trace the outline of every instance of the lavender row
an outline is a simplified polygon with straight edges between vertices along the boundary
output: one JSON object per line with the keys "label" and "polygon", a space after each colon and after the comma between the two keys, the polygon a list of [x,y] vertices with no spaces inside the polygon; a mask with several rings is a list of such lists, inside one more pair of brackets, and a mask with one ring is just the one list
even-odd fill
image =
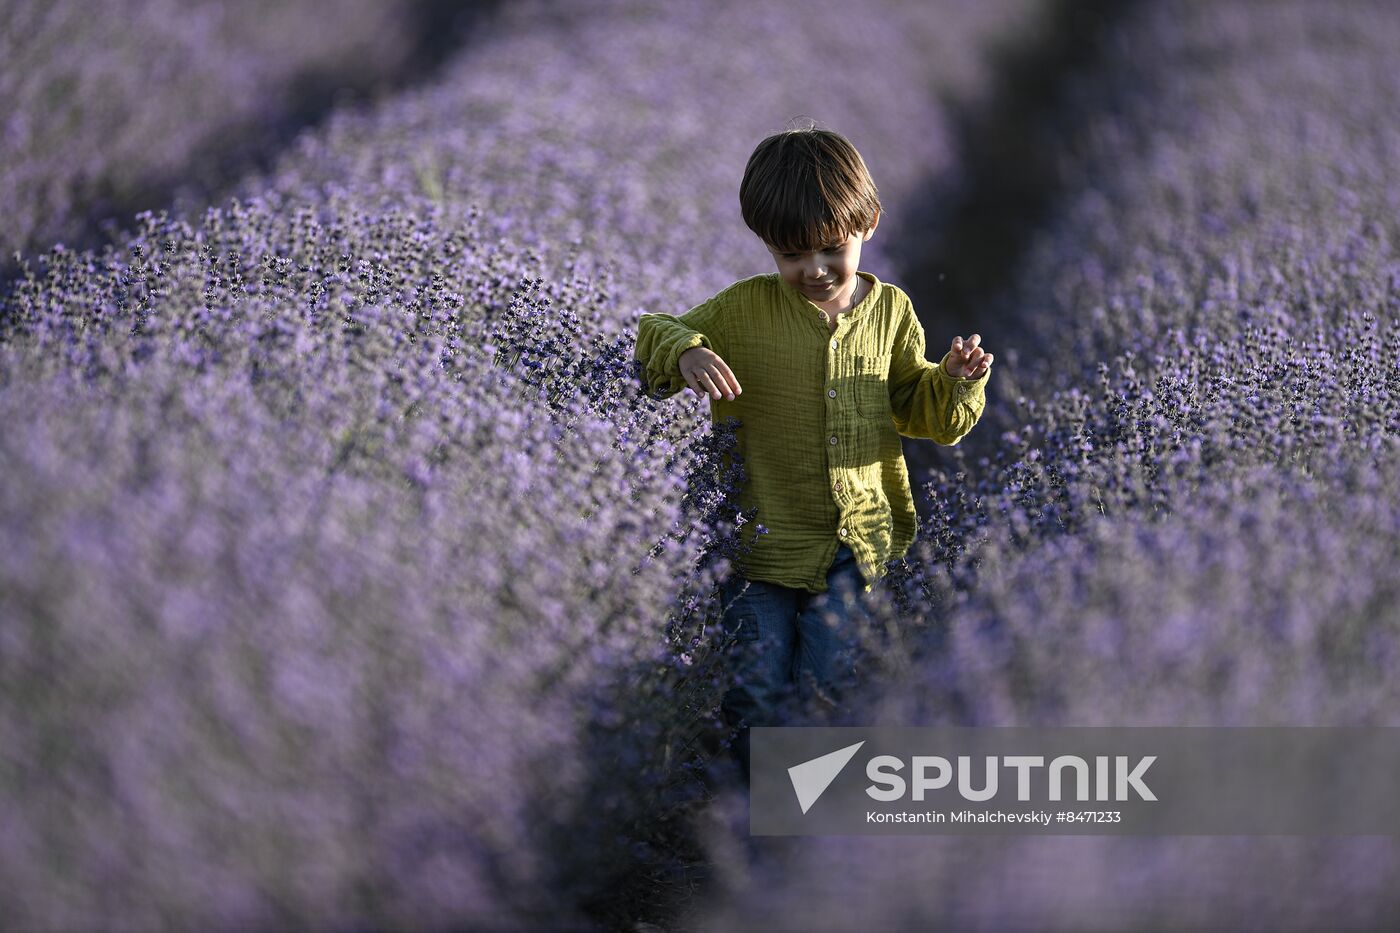
{"label": "lavender row", "polygon": [[[1400,279],[1394,250],[1399,142],[1392,116],[1400,87],[1389,64],[1400,20],[1383,4],[1171,3],[1137,5],[1113,35],[1107,62],[1078,85],[1079,105],[1096,114],[1071,190],[994,315],[1009,326],[1001,381],[1019,404],[987,412],[1003,433],[972,490],[945,473],[927,485],[935,516],[916,545],[905,597],[931,608],[915,666],[869,702],[869,722],[991,725],[1394,725],[1400,633],[1393,568],[1400,555]],[[953,839],[812,840],[743,883],[702,925],[711,930],[766,916],[816,929],[921,927],[1185,929],[1222,926],[1276,929],[1374,926],[1398,906],[1389,880],[1400,861],[1393,839]]]}
{"label": "lavender row", "polygon": [[1231,353],[1231,343],[1256,329],[1281,331],[1302,342],[1323,340],[1313,354],[1335,361],[1334,378],[1345,378],[1360,362],[1331,329],[1367,312],[1383,321],[1393,318],[1400,274],[1396,259],[1400,197],[1400,133],[1391,115],[1400,104],[1400,82],[1380,51],[1400,33],[1400,18],[1391,4],[1362,0],[1323,7],[1298,2],[1274,4],[1268,16],[1249,3],[1147,5],[1133,13],[1137,23],[1105,46],[1110,83],[1095,72],[1072,85],[1073,105],[1091,114],[1077,160],[1062,172],[1072,192],[1058,207],[1047,230],[1037,235],[1024,268],[992,312],[1009,316],[1026,386],[1083,384],[1085,370],[1123,351],[1168,346],[1175,331],[1207,336],[1221,347],[1220,361],[1248,365],[1250,357]]}
{"label": "lavender row", "polygon": [[231,202],[196,219],[151,216],[104,253],[51,251],[7,302],[0,399],[4,558],[0,563],[1,666],[7,810],[21,814],[0,842],[0,881],[20,925],[247,925],[528,926],[617,917],[625,898],[663,894],[702,853],[674,849],[709,793],[698,775],[721,732],[712,717],[724,676],[712,647],[713,593],[736,517],[725,503],[737,477],[709,476],[725,440],[693,399],[660,406],[638,395],[627,337],[641,309],[683,307],[760,264],[761,245],[738,224],[736,186],[748,146],[805,110],[858,139],[892,205],[952,153],[930,87],[971,94],[985,74],[972,49],[1022,22],[1030,4],[879,5],[833,56],[828,22],[841,6],[711,3],[663,11],[645,4],[598,3],[574,16],[513,4],[438,82],[369,110],[341,113]]}
{"label": "lavender row", "polygon": [[124,0],[103,3],[23,1],[0,15],[0,98],[5,102],[0,134],[0,214],[7,219],[0,237],[0,257],[47,248],[56,241],[85,242],[96,232],[88,225],[103,218],[127,221],[117,213],[137,202],[175,190],[217,191],[232,163],[230,151],[256,154],[255,146],[277,137],[282,123],[306,104],[298,96],[315,85],[367,88],[410,67],[422,5],[404,0],[381,4],[370,0],[227,3]]}
{"label": "lavender row", "polygon": [[[571,905],[539,892],[512,904],[512,891],[551,891],[545,829],[563,819],[587,755],[576,739],[599,665],[622,664],[659,643],[630,600],[666,601],[676,592],[668,560],[615,551],[614,540],[637,535],[636,518],[608,497],[645,489],[664,540],[686,492],[648,415],[602,421],[580,393],[568,415],[553,412],[529,383],[498,368],[480,346],[461,347],[458,313],[473,312],[504,328],[527,307],[510,259],[433,225],[428,208],[371,218],[350,205],[327,205],[343,213],[343,226],[251,206],[209,217],[199,231],[157,224],[133,244],[149,256],[108,277],[90,276],[94,314],[6,359],[5,462],[4,677],[14,703],[5,719],[12,819],[0,859],[12,915],[40,925],[88,926],[101,911],[130,925],[265,925],[288,922],[440,924],[539,910],[567,916]],[[421,300],[372,298],[369,255],[417,281]],[[650,441],[622,451],[609,442],[627,425]],[[597,627],[578,625],[578,594],[591,593]],[[466,295],[432,285],[450,270]],[[283,266],[257,246],[275,241]],[[556,455],[580,468],[553,470]]]}
{"label": "lavender row", "polygon": [[[1080,182],[1032,249],[1032,257],[994,313],[1010,321],[1015,349],[1004,380],[1019,400],[994,412],[991,424],[1004,428],[982,492],[997,498],[937,532],[948,544],[998,514],[1018,546],[1075,529],[1086,515],[1151,518],[1183,505],[1169,482],[1218,482],[1258,465],[1322,476],[1338,464],[1370,463],[1387,454],[1400,430],[1400,260],[1394,248],[1400,138],[1386,117],[1400,98],[1400,84],[1385,66],[1383,50],[1400,32],[1400,17],[1384,5],[1361,3],[1322,8],[1300,3],[1276,4],[1266,16],[1256,4],[1145,6],[1119,31],[1103,73],[1083,81],[1083,106],[1108,113],[1094,127]],[[1364,75],[1372,94],[1353,92]]]}

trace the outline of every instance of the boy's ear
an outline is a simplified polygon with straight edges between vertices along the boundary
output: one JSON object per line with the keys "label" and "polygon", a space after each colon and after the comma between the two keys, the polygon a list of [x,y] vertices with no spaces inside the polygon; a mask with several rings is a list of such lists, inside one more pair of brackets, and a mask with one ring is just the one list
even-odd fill
{"label": "boy's ear", "polygon": [[863,240],[869,241],[878,226],[880,215],[880,211],[877,209],[872,223],[870,227],[863,236]]}

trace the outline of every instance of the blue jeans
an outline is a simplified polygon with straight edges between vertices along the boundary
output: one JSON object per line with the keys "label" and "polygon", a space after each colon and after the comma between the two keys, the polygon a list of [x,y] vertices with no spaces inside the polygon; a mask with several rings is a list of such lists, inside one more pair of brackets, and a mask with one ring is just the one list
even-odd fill
{"label": "blue jeans", "polygon": [[869,617],[863,579],[851,549],[842,544],[827,573],[827,593],[817,593],[744,578],[736,574],[721,584],[720,595],[724,609],[721,624],[724,634],[733,636],[728,655],[732,683],[720,705],[726,723],[737,730],[735,751],[746,780],[749,774],[749,726],[788,725],[793,702],[804,708],[844,713],[843,696],[854,681],[858,622]]}

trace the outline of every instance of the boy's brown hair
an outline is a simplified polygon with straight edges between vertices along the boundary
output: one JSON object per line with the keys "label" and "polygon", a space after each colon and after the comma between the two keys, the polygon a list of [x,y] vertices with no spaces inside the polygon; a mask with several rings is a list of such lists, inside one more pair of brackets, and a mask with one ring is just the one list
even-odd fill
{"label": "boy's brown hair", "polygon": [[781,252],[815,251],[870,229],[881,209],[878,192],[863,160],[853,145],[840,134],[814,126],[787,130],[762,139],[748,160],[740,188],[741,212],[746,225],[771,247]]}

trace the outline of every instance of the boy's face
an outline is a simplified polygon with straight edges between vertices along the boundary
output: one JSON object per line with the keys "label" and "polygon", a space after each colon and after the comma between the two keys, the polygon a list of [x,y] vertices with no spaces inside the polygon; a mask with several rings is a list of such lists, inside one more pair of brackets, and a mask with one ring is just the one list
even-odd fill
{"label": "boy's face", "polygon": [[829,244],[822,250],[800,253],[779,251],[768,245],[782,279],[815,304],[843,303],[849,299],[856,285],[862,244],[871,238],[878,224],[878,215],[875,223],[862,234],[852,234],[842,241]]}

